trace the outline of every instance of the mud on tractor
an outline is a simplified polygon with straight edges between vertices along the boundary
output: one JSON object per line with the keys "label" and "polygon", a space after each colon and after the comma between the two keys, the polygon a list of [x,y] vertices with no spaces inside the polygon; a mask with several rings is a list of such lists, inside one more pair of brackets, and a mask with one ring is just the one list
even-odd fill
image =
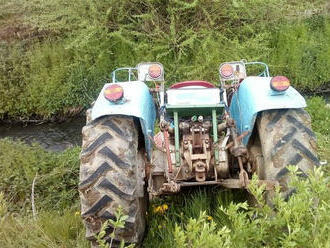
{"label": "mud on tractor", "polygon": [[[243,61],[221,63],[219,67],[220,82],[216,84],[204,81],[188,81],[176,83],[165,89],[164,68],[160,63],[141,63],[133,68],[120,68],[112,72],[112,83],[105,84],[93,106],[87,112],[87,123],[83,130],[79,189],[81,199],[82,215],[86,228],[86,235],[96,246],[95,237],[100,231],[103,222],[109,219],[115,219],[114,212],[121,205],[128,216],[124,228],[116,231],[115,235],[117,240],[123,240],[128,243],[138,243],[142,240],[146,226],[145,219],[148,199],[178,192],[184,187],[207,185],[216,185],[228,188],[246,188],[253,174],[257,174],[261,184],[265,184],[267,190],[272,190],[275,185],[280,185],[284,197],[289,197],[293,190],[288,187],[287,165],[297,165],[302,172],[306,173],[319,163],[316,153],[315,136],[310,127],[310,117],[303,109],[306,105],[304,98],[291,86],[289,80],[283,76],[270,76],[268,66],[260,62],[249,62]],[[263,69],[255,76],[246,74],[248,70],[254,72],[256,67]],[[160,131],[154,135],[156,125]]]}

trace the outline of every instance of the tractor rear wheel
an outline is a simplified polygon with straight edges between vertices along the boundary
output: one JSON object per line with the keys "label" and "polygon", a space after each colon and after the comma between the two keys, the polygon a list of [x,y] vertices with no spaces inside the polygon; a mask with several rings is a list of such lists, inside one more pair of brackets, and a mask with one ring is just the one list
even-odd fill
{"label": "tractor rear wheel", "polygon": [[[118,243],[123,240],[127,243],[138,243],[142,240],[145,228],[145,216],[147,204],[144,192],[144,161],[143,154],[138,151],[138,130],[133,118],[113,116],[108,116],[99,119],[88,124],[83,129],[83,140],[82,145],[79,189],[81,202],[82,216],[86,229],[86,235],[87,239],[91,240],[93,246],[97,247],[95,236],[100,232],[102,225],[106,220],[111,219],[115,220],[115,211],[120,206],[123,208],[125,213],[129,216],[125,223],[125,228],[115,231],[115,239],[112,244]],[[113,232],[113,228],[109,227],[106,231],[106,236],[104,237],[107,241],[111,240],[109,234]]]}
{"label": "tractor rear wheel", "polygon": [[289,179],[287,165],[297,165],[301,173],[306,176],[309,171],[312,170],[315,165],[319,165],[319,161],[316,155],[316,139],[315,135],[311,129],[311,120],[309,115],[304,109],[282,109],[278,110],[270,110],[262,112],[257,121],[257,125],[263,159],[262,166],[258,169],[259,179],[277,180],[279,183],[285,199],[288,199],[294,191],[294,189],[289,189],[288,184]]}

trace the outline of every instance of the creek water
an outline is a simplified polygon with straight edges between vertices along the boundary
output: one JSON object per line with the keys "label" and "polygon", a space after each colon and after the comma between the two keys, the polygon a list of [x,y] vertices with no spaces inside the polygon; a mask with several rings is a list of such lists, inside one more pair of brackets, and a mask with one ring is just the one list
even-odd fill
{"label": "creek water", "polygon": [[[85,117],[79,117],[62,123],[55,123],[33,124],[26,125],[22,124],[8,125],[10,124],[0,124],[0,138],[10,138],[16,140],[20,140],[28,144],[32,144],[34,142],[38,143],[44,148],[51,151],[62,151],[70,147],[77,146],[75,145],[81,146],[81,132],[82,128],[85,124]],[[325,98],[328,106],[330,103],[330,94],[328,93],[322,96]],[[312,95],[306,96],[308,97]]]}
{"label": "creek water", "polygon": [[14,140],[20,140],[28,144],[31,144],[35,142],[40,144],[44,148],[51,151],[62,151],[66,149],[77,145],[81,146],[81,132],[82,128],[85,124],[85,117],[79,117],[65,122],[59,123],[30,124],[29,125],[19,124],[12,125],[8,124],[0,124],[0,138],[10,138]]}

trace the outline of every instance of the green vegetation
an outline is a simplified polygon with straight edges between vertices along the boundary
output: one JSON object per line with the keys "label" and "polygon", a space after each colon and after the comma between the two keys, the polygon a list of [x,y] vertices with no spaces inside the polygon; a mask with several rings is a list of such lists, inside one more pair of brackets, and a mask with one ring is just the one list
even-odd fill
{"label": "green vegetation", "polygon": [[[0,190],[0,247],[12,248],[21,247],[68,247],[90,247],[84,236],[85,232],[80,216],[79,198],[77,188],[79,176],[79,147],[69,149],[62,153],[47,152],[37,145],[29,146],[22,143],[4,139],[0,141],[0,167],[1,171]],[[34,197],[36,212],[37,214],[36,219],[33,219],[31,198],[32,184],[35,177]]]}
{"label": "green vegetation", "polygon": [[[102,1],[86,0],[67,1],[63,0],[0,0],[0,119],[49,119],[76,114],[94,100],[103,84],[109,80],[110,72],[117,67],[133,66],[142,61],[159,61],[165,65],[167,83],[189,79],[202,79],[214,82],[218,81],[217,68],[220,62],[243,59],[268,62],[272,75],[285,74],[299,90],[312,91],[330,82],[330,29],[329,4],[324,0],[309,1],[267,0],[189,0],[132,0],[106,0]],[[275,213],[262,201],[261,190],[252,184],[250,189],[257,201],[257,207],[249,206],[246,202],[251,200],[244,191],[219,191],[213,188],[190,190],[185,197],[175,196],[155,201],[151,204],[148,219],[149,228],[143,247],[330,247],[329,230],[330,193],[329,188],[329,165],[314,172],[309,180],[297,180],[295,168],[290,168],[293,178],[292,183],[298,192],[286,203],[277,196],[274,203]],[[31,146],[5,139],[0,141],[0,247],[41,247],[90,247],[84,236],[84,228],[81,221],[77,187],[79,174],[79,147],[69,149],[62,153],[47,152],[37,145]],[[308,100],[308,111],[312,117],[312,126],[318,138],[319,153],[320,159],[330,161],[330,111],[322,98],[315,97]],[[31,192],[34,179],[34,197],[36,216],[32,214]]]}
{"label": "green vegetation", "polygon": [[[320,97],[314,97],[307,101],[308,105],[306,109],[311,116],[312,120],[312,130],[316,133],[318,140],[318,152],[321,159],[330,162],[330,108],[328,104],[326,108],[326,103],[324,99]],[[330,172],[329,166],[327,166],[328,172]]]}
{"label": "green vegetation", "polygon": [[307,100],[307,105],[308,105],[306,109],[309,113],[311,115],[312,121],[312,129],[317,133],[324,135],[330,135],[330,106],[326,107],[325,108],[326,104],[325,100],[321,97],[314,97]]}
{"label": "green vegetation", "polygon": [[[275,204],[275,213],[263,201],[261,197],[261,189],[255,186],[250,187],[250,192],[257,198],[257,208],[246,204],[252,200],[244,191],[238,190],[234,192],[227,190],[221,191],[215,188],[191,189],[185,193],[185,198],[180,195],[168,197],[152,202],[148,214],[148,230],[144,243],[144,247],[271,247],[329,247],[330,243],[329,233],[330,229],[329,208],[330,204],[329,179],[329,165],[319,169],[307,180],[298,180],[295,168],[290,168],[293,175],[292,183],[298,192],[285,203],[280,197],[276,197]],[[0,247],[12,248],[17,247],[66,247],[90,247],[84,236],[84,228],[80,218],[79,199],[77,192],[79,161],[79,147],[69,149],[62,153],[47,152],[37,145],[31,147],[18,142],[7,140],[0,140],[0,168],[2,172],[0,183]],[[312,117],[312,125],[318,137],[319,155],[321,160],[330,159],[330,134],[329,130],[330,122],[330,111],[322,98],[315,97],[308,100],[308,110]],[[32,215],[30,198],[33,179],[37,173],[35,188],[35,205],[37,212],[36,220]]]}
{"label": "green vegetation", "polygon": [[[190,207],[180,208],[178,204],[170,202],[168,213],[161,217],[151,216],[152,222],[159,225],[151,225],[148,237],[145,243],[145,247],[156,247],[152,244],[157,243],[157,247],[215,247],[329,247],[330,239],[327,234],[330,229],[328,211],[330,198],[327,179],[320,169],[308,180],[302,180],[293,175],[292,183],[298,192],[286,203],[277,193],[274,203],[275,212],[266,205],[262,197],[262,189],[256,187],[256,181],[250,186],[250,190],[257,199],[257,207],[248,206],[247,202],[229,203],[223,202],[221,193],[210,192],[204,196],[203,191],[198,193],[185,203]],[[201,209],[199,204],[201,200],[215,201],[214,210],[207,207]],[[192,211],[199,211],[204,211],[199,217],[191,216]],[[296,168],[291,168],[292,174],[296,173]]]}
{"label": "green vegetation", "polygon": [[77,185],[79,177],[79,158],[80,147],[69,149],[62,153],[54,153],[45,151],[39,146],[35,145],[31,147],[22,143],[18,143],[5,139],[0,141],[0,167],[1,173],[0,190],[9,202],[8,211],[13,212],[17,212],[22,214],[30,212],[31,206],[30,196],[31,194],[31,186],[34,178],[36,177],[35,184],[35,204],[37,209],[60,211],[67,208],[72,207],[78,208],[77,200],[78,196]]}
{"label": "green vegetation", "polygon": [[[54,211],[44,211],[40,212],[35,220],[30,215],[24,216],[15,216],[17,215],[7,213],[5,216],[1,215],[0,236],[0,246],[7,248],[27,247],[30,248],[51,248],[55,247],[76,248],[76,247],[83,248],[89,248],[90,246],[87,240],[85,240],[85,231],[80,217],[80,213],[72,210],[66,210],[61,213]],[[2,201],[0,207],[3,207],[6,203]]]}
{"label": "green vegetation", "polygon": [[[122,207],[118,207],[115,213],[115,220],[108,219],[103,223],[100,231],[96,237],[96,240],[100,248],[109,248],[113,247],[113,242],[115,238],[115,233],[117,230],[125,227],[125,220],[130,217],[129,216],[124,214]],[[113,228],[113,230],[110,234],[110,238],[111,236],[110,243],[105,240],[106,233],[109,226],[110,224]],[[120,248],[124,248],[125,244],[124,240],[121,240],[120,244]],[[131,245],[126,246],[126,248],[132,248],[136,245],[133,244],[129,244]]]}
{"label": "green vegetation", "polygon": [[104,83],[108,81],[110,72],[115,68],[121,66],[132,66],[142,61],[159,61],[164,64],[168,83],[188,79],[202,79],[217,82],[217,68],[220,62],[243,59],[264,61],[269,64],[272,74],[285,74],[290,78],[295,86],[301,90],[313,90],[330,81],[330,29],[329,6],[325,0],[310,1],[264,0],[243,0],[189,1],[181,0],[165,1],[161,0],[123,1],[107,0],[103,1],[81,0],[74,1],[52,0],[41,1],[37,0],[0,0],[0,118],[19,119],[35,118],[43,119],[74,114],[91,103]]}

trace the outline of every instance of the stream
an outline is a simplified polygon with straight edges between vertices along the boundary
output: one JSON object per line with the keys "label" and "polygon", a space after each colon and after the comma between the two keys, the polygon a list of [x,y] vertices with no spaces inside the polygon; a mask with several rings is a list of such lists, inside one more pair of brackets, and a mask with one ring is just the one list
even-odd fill
{"label": "stream", "polygon": [[14,140],[20,140],[28,144],[31,144],[35,142],[40,144],[46,150],[58,152],[77,145],[80,146],[81,144],[81,132],[82,128],[85,124],[85,117],[78,117],[69,121],[61,123],[28,124],[28,125],[22,123],[13,125],[9,124],[0,124],[0,138],[10,138]]}
{"label": "stream", "polygon": [[[74,146],[80,146],[82,137],[81,132],[82,128],[85,124],[85,117],[80,116],[68,121],[60,123],[29,124],[8,124],[0,123],[0,139],[5,138],[10,138],[14,140],[20,140],[28,144],[35,142],[39,143],[46,150],[58,152]],[[323,96],[326,101],[328,106],[330,103],[330,94],[328,93]]]}

